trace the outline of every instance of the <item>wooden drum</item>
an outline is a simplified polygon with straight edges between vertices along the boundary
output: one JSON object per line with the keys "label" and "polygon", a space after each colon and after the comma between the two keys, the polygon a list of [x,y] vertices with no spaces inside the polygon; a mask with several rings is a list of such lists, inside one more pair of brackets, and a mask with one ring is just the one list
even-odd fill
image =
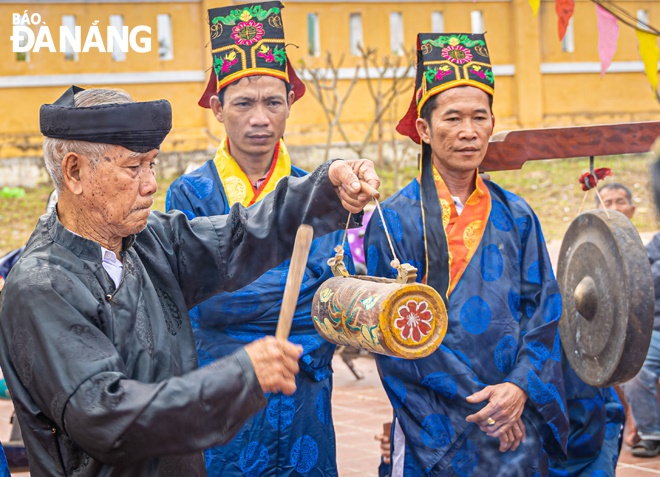
{"label": "wooden drum", "polygon": [[418,283],[402,283],[396,280],[365,276],[336,276],[323,283],[314,296],[312,311],[313,322],[319,334],[332,343],[365,350],[376,353],[400,358],[413,359],[425,357],[434,352],[440,345],[447,331],[447,313],[446,308],[439,294],[430,286]]}

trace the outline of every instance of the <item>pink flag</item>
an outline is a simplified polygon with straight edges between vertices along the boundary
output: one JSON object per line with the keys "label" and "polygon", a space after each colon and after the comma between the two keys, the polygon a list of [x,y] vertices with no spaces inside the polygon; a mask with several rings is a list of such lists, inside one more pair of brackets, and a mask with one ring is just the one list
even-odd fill
{"label": "pink flag", "polygon": [[611,63],[614,55],[616,51],[619,34],[619,27],[617,18],[598,4],[596,4],[597,25],[598,33],[598,49],[601,66],[601,78],[605,74]]}

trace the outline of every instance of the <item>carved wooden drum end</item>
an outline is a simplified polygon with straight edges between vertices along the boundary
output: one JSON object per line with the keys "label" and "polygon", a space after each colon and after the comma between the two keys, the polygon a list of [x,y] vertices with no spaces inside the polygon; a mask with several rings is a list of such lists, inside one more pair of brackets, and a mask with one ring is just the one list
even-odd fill
{"label": "carved wooden drum end", "polygon": [[630,380],[639,372],[647,354],[653,329],[654,307],[654,287],[647,253],[633,224],[620,211],[597,209],[580,214],[571,224],[563,240],[559,256],[557,280],[562,293],[563,311],[560,323],[560,332],[563,349],[570,364],[580,378],[591,386],[604,387]]}
{"label": "carved wooden drum end", "polygon": [[317,291],[313,300],[312,313],[313,321],[317,330],[326,340],[339,345],[349,346],[380,354],[407,359],[415,359],[428,356],[439,347],[447,331],[447,313],[444,303],[438,293],[432,287],[417,283],[400,283],[391,279],[372,277],[337,276],[326,281]]}

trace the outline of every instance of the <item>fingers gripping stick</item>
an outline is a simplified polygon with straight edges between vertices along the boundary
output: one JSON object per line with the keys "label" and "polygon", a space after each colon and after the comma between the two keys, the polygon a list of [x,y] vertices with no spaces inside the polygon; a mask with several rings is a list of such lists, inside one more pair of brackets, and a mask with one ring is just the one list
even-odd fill
{"label": "fingers gripping stick", "polygon": [[361,190],[366,193],[373,199],[378,199],[380,198],[380,194],[378,190],[371,186],[370,184],[363,180],[360,180]]}
{"label": "fingers gripping stick", "polygon": [[283,297],[283,301],[279,316],[276,332],[276,339],[287,340],[291,329],[293,316],[296,308],[301,285],[305,270],[311,244],[313,237],[313,228],[309,225],[302,224],[298,229],[295,240],[293,252],[288,273]]}

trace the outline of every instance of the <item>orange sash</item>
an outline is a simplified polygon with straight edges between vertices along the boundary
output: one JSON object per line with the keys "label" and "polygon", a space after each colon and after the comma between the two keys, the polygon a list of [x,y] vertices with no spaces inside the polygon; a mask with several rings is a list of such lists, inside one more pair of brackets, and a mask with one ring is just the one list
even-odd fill
{"label": "orange sash", "polygon": [[447,240],[449,252],[450,280],[448,291],[448,297],[460,279],[477,249],[483,236],[491,209],[491,202],[489,190],[480,176],[476,173],[475,189],[464,205],[462,213],[458,215],[454,201],[445,183],[435,166],[433,170],[435,183],[442,209],[442,218]]}

